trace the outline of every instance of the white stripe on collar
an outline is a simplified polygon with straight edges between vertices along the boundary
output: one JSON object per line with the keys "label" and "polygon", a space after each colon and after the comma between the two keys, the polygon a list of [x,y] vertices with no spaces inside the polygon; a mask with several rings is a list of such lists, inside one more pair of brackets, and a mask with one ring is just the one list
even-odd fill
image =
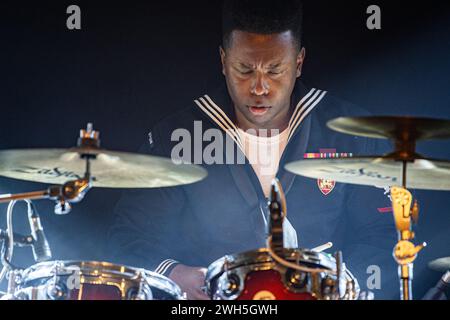
{"label": "white stripe on collar", "polygon": [[[232,138],[241,149],[243,150],[242,142],[236,126],[225,113],[207,94],[194,101],[198,107]],[[288,142],[290,139],[303,120],[325,96],[327,92],[313,88],[301,99],[297,105],[289,122],[289,135]]]}
{"label": "white stripe on collar", "polygon": [[[241,139],[237,131],[237,129],[233,129],[224,119],[220,114],[216,112],[214,108],[210,106],[208,102],[205,99],[201,98],[198,100],[194,100],[198,107],[200,107],[204,113],[205,113],[226,133],[232,138],[239,147],[243,150],[243,146],[241,142]],[[223,113],[223,110],[220,110],[228,121],[232,123],[230,119]]]}
{"label": "white stripe on collar", "polygon": [[237,130],[237,127],[235,125],[224,112],[220,107],[215,104],[213,100],[207,95],[203,96],[208,100],[211,105],[222,115],[227,122],[229,126],[230,126],[236,130]]}
{"label": "white stripe on collar", "polygon": [[295,109],[293,113],[289,122],[289,128],[293,127],[292,126],[292,122],[300,110],[301,113],[304,109],[304,106],[303,108],[305,101],[306,101],[318,90],[314,88],[313,88],[300,100]]}
{"label": "white stripe on collar", "polygon": [[303,120],[317,105],[324,97],[328,93],[322,90],[312,89],[306,97],[301,101],[297,107],[296,111],[299,110],[298,112],[294,112],[292,119],[291,117],[292,122],[290,126],[290,131],[288,141],[290,140],[297,129]]}
{"label": "white stripe on collar", "polygon": [[164,274],[170,266],[178,262],[172,259],[166,259],[158,265],[158,266],[154,271],[155,273]]}

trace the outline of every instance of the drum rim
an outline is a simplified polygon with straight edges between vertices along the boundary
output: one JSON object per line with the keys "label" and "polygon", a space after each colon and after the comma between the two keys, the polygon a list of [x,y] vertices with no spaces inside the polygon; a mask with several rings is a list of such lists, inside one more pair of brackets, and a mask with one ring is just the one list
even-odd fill
{"label": "drum rim", "polygon": [[[50,278],[54,276],[54,270],[58,267],[62,267],[62,272],[57,274],[61,276],[68,275],[74,273],[68,271],[64,272],[64,268],[72,267],[74,266],[79,268],[82,275],[89,277],[94,277],[100,274],[109,274],[112,278],[117,277],[121,277],[130,281],[135,280],[141,275],[144,277],[146,283],[151,286],[168,293],[179,299],[183,299],[183,294],[179,286],[172,280],[158,273],[142,268],[133,267],[125,265],[102,261],[84,260],[52,260],[35,264],[23,270],[21,276],[22,284],[26,287],[29,282],[41,279]],[[95,271],[100,269],[101,273]]]}
{"label": "drum rim", "polygon": [[[229,270],[252,265],[261,267],[268,264],[278,264],[271,258],[267,248],[259,248],[261,249],[252,250],[241,253],[227,255],[220,258],[211,263],[207,269],[206,280],[207,281],[211,280],[224,272],[224,264],[227,259]],[[323,268],[333,270],[335,267],[334,261],[335,261],[334,257],[325,253],[317,252],[312,251],[312,250],[296,248],[285,248],[284,251],[287,261],[294,253],[301,253],[302,257],[299,261],[306,264],[314,264],[318,266],[318,268]],[[311,259],[304,259],[305,256]]]}

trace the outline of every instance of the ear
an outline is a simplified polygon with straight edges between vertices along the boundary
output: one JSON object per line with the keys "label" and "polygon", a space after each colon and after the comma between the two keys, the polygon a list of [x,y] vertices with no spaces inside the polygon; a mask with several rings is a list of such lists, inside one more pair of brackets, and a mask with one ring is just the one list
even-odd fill
{"label": "ear", "polygon": [[300,51],[297,57],[296,61],[297,67],[296,77],[298,78],[301,76],[302,72],[303,65],[306,55],[306,51],[304,47],[300,50]]}
{"label": "ear", "polygon": [[225,61],[226,55],[225,51],[221,45],[219,48],[219,50],[222,66],[222,72],[224,76],[226,75],[225,70]]}

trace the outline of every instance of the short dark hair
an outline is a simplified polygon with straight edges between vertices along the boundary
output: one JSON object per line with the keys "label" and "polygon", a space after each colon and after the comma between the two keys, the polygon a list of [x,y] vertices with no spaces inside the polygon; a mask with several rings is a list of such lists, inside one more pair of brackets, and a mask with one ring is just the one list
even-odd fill
{"label": "short dark hair", "polygon": [[301,0],[224,0],[222,16],[222,21],[223,47],[228,48],[230,44],[231,33],[235,30],[260,34],[273,34],[291,31],[295,40],[299,50],[301,49],[302,33],[303,8]]}

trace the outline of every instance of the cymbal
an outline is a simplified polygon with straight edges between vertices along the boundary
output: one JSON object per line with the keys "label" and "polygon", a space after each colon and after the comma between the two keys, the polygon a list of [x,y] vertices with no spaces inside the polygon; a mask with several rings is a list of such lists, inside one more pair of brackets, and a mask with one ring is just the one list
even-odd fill
{"label": "cymbal", "polygon": [[[313,159],[306,159],[293,162],[286,165],[285,168],[292,173],[311,178],[331,180],[344,183],[382,187],[397,186],[402,186],[402,162],[396,160],[388,157],[353,157],[355,158]],[[407,176],[406,187],[412,189],[441,190],[450,190],[450,162],[446,161],[419,158],[412,162],[407,164]]]}
{"label": "cymbal", "polygon": [[428,267],[433,270],[440,272],[445,272],[449,270],[450,270],[450,257],[443,257],[445,258],[440,258],[432,261],[428,263]]}
{"label": "cymbal", "polygon": [[93,180],[93,187],[114,188],[150,188],[175,186],[193,183],[201,180],[207,176],[206,170],[198,166],[187,164],[176,165],[169,159],[147,155],[88,148],[73,148],[71,149],[28,149],[0,151],[0,176],[28,181],[52,184],[63,184],[70,180],[79,179],[84,176],[86,161],[80,158],[80,154],[95,154],[97,158],[90,160],[90,169]]}
{"label": "cymbal", "polygon": [[406,141],[407,140],[412,141],[450,138],[450,120],[426,118],[391,116],[376,116],[374,117],[343,117],[332,120],[327,123],[327,127],[339,132],[358,136],[362,136],[372,138],[380,138]]}

